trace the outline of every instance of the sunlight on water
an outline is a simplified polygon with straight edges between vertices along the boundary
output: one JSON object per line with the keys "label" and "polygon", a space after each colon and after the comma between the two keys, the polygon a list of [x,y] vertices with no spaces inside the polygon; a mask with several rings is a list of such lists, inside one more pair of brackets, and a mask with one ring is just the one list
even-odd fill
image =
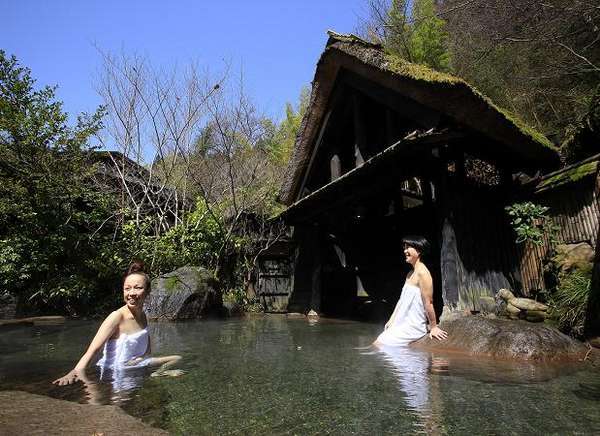
{"label": "sunlight on water", "polygon": [[185,357],[180,367],[188,372],[179,378],[150,378],[148,370],[132,371],[118,377],[90,370],[91,388],[85,389],[79,384],[62,388],[51,385],[51,381],[70,369],[88,344],[99,324],[90,322],[71,322],[64,326],[23,327],[0,331],[0,390],[17,389],[83,403],[91,400],[103,404],[118,404],[131,414],[174,433],[195,434],[597,434],[600,430],[600,370],[589,365],[563,366],[500,362],[404,349],[373,349],[368,346],[379,332],[380,326],[348,321],[323,320],[309,323],[304,319],[288,319],[283,316],[267,316],[235,320],[194,322],[175,324],[150,324],[154,352],[158,354],[180,354]]}

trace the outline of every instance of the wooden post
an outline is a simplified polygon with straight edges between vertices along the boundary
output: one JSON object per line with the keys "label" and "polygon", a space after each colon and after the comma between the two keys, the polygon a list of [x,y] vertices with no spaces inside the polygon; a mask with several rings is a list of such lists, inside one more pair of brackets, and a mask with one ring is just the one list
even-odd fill
{"label": "wooden post", "polygon": [[364,116],[359,95],[355,93],[353,96],[353,105],[355,142],[354,147],[355,167],[361,166],[364,162],[363,153],[365,151],[366,141],[366,132],[364,126]]}
{"label": "wooden post", "polygon": [[452,221],[453,221],[451,204],[452,198],[452,193],[449,189],[447,177],[447,161],[442,157],[440,162],[437,166],[438,175],[437,192],[437,209],[440,213],[439,218],[441,248],[440,249],[440,262],[443,304],[445,310],[453,310],[457,308],[459,300],[458,255],[456,236]]}
{"label": "wooden post", "polygon": [[341,176],[341,161],[339,156],[336,151],[336,153],[331,157],[330,164],[330,181],[334,181],[335,180]]}
{"label": "wooden post", "polygon": [[313,229],[315,239],[312,253],[313,259],[313,266],[311,280],[311,290],[312,290],[309,310],[313,310],[319,314],[321,310],[321,281],[322,265],[321,246],[322,242],[320,236],[320,232],[318,228]]}

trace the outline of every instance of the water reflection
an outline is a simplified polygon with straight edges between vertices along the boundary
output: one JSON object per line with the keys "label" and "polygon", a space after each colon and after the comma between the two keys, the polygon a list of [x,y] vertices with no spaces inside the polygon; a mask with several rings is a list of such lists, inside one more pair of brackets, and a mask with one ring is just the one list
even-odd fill
{"label": "water reflection", "polygon": [[431,355],[405,347],[388,347],[384,346],[379,348],[380,355],[383,359],[398,383],[405,396],[405,400],[409,409],[421,412],[429,410],[430,399],[429,384],[429,374],[431,363]]}

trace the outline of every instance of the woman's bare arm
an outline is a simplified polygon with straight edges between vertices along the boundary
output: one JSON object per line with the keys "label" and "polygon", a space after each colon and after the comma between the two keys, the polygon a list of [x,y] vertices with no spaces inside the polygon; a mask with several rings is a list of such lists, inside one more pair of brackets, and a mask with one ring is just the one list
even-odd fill
{"label": "woman's bare arm", "polygon": [[419,271],[419,285],[424,308],[430,325],[430,332],[429,334],[430,338],[434,338],[442,340],[447,338],[447,333],[438,327],[433,303],[433,283],[431,275],[428,271]]}
{"label": "woman's bare arm", "polygon": [[66,385],[75,382],[80,376],[94,356],[111,336],[113,335],[119,324],[122,318],[120,311],[114,311],[104,320],[90,344],[87,350],[77,363],[73,370],[64,376],[54,381],[53,384]]}

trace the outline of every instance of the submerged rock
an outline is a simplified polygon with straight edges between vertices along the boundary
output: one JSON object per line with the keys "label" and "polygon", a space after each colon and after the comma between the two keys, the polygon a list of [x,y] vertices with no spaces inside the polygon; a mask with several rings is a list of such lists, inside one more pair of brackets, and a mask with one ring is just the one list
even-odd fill
{"label": "submerged rock", "polygon": [[152,280],[151,291],[145,303],[145,308],[148,318],[156,320],[183,320],[200,318],[205,316],[219,314],[222,310],[222,298],[212,285],[212,275],[206,270],[200,267],[186,266]]}
{"label": "submerged rock", "polygon": [[571,360],[579,359],[584,357],[587,349],[583,344],[546,325],[500,319],[493,319],[476,316],[466,316],[461,318],[442,323],[440,327],[448,332],[448,339],[442,341],[431,339],[427,336],[413,343],[414,347],[432,350],[443,350],[463,352],[470,355],[478,355],[501,358],[546,361],[566,359]]}
{"label": "submerged rock", "polygon": [[128,415],[117,406],[80,404],[19,391],[2,391],[0,395],[0,435],[58,435],[73,434],[88,435],[101,434],[108,435],[112,434],[127,435],[169,435],[166,431],[151,427]]}

